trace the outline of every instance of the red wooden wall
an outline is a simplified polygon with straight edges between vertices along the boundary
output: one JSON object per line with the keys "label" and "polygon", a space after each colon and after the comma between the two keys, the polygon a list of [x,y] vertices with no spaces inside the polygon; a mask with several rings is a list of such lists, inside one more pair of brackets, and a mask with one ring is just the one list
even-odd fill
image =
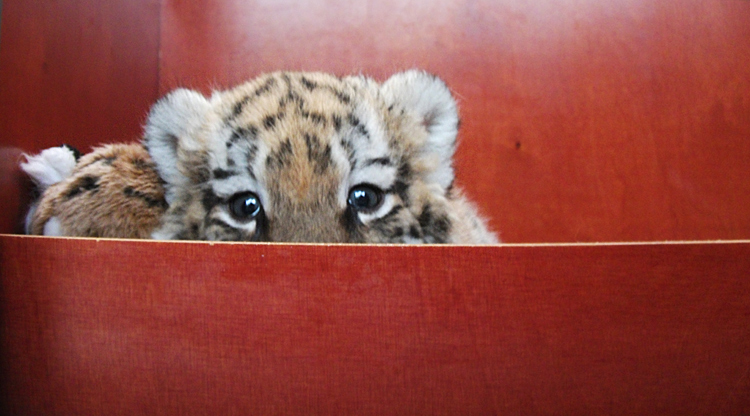
{"label": "red wooden wall", "polygon": [[[343,74],[361,71],[381,79],[399,70],[418,66],[444,77],[459,98],[464,123],[457,157],[460,180],[507,242],[599,241],[750,238],[750,111],[750,2],[742,0],[647,0],[488,1],[445,0],[360,2],[338,1],[318,2],[207,0],[186,2],[150,0],[101,2],[78,0],[66,2],[9,2],[4,5],[0,41],[0,137],[3,147],[34,151],[66,141],[85,149],[100,142],[136,139],[149,104],[172,87],[189,86],[208,92],[212,88],[229,86],[262,72],[280,69],[324,70]],[[18,229],[17,180],[3,188],[3,232]],[[15,152],[5,149],[3,181],[11,180]]]}
{"label": "red wooden wall", "polygon": [[[750,242],[470,247],[222,244],[24,237],[0,234],[0,414],[181,414],[717,414],[750,415]],[[457,160],[460,180],[508,242],[750,239],[750,36],[750,2],[743,0],[563,0],[319,2],[261,1],[69,0],[59,2],[5,1],[0,28],[0,233],[18,231],[28,184],[16,168],[21,151],[33,152],[65,141],[84,149],[99,143],[137,139],[149,104],[174,86],[189,86],[208,92],[269,70],[288,69],[364,72],[381,79],[402,68],[421,67],[439,74],[451,85],[460,102],[464,125]]]}

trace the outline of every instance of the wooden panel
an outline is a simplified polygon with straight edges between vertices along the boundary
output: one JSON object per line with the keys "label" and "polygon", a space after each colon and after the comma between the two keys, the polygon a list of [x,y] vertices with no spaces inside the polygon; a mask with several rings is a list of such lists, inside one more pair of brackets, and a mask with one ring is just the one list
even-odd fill
{"label": "wooden panel", "polygon": [[91,0],[61,2],[11,2],[4,5],[1,39],[0,62],[0,133],[3,145],[18,146],[27,151],[33,151],[67,142],[80,147],[83,152],[90,146],[101,142],[134,140],[139,137],[145,113],[157,95],[158,70],[159,0],[152,0],[99,2]]}
{"label": "wooden panel", "polygon": [[20,201],[25,202],[28,190],[18,178],[17,164],[20,152],[35,152],[48,147],[68,143],[84,151],[97,144],[109,142],[126,142],[138,139],[147,109],[158,95],[159,0],[123,0],[102,2],[93,0],[78,0],[62,2],[17,1],[4,4],[0,37],[0,129],[0,175],[3,179],[0,203],[0,232],[19,232]]}
{"label": "wooden panel", "polygon": [[0,147],[0,232],[15,233],[24,232],[22,227],[24,214],[29,203],[30,189],[30,182],[23,172],[18,168],[18,164],[21,159],[21,149],[13,148]]}
{"label": "wooden panel", "polygon": [[750,243],[583,246],[438,247],[223,244],[79,240],[0,236],[3,392],[6,414],[374,414],[485,414],[742,415],[750,412]]}
{"label": "wooden panel", "polygon": [[382,78],[400,69],[420,66],[445,77],[459,98],[464,122],[458,164],[460,179],[509,242],[663,240],[674,239],[733,239],[750,237],[750,181],[746,180],[750,165],[750,2],[739,0],[598,1],[590,0],[543,1],[387,0],[376,2],[321,1],[315,2],[218,0],[186,2],[164,1],[162,32],[161,91],[187,85],[207,91],[212,87],[231,85],[261,72],[282,69],[324,70],[344,74],[361,71]]}

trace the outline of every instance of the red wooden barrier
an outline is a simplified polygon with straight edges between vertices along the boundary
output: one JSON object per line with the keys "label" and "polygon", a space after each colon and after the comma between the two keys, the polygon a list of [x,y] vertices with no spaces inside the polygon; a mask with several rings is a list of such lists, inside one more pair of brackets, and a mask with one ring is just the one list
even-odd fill
{"label": "red wooden barrier", "polygon": [[361,414],[483,414],[744,415],[750,411],[750,243],[475,247],[345,246],[181,243],[80,240],[0,236],[2,329],[3,398],[8,414],[30,415],[71,414]]}

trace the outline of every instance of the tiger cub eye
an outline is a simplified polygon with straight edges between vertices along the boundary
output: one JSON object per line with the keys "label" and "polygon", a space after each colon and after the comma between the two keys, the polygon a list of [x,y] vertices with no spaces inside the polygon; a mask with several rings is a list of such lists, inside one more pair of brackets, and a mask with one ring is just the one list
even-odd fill
{"label": "tiger cub eye", "polygon": [[374,186],[365,184],[352,187],[349,193],[348,204],[357,211],[367,212],[376,210],[383,203],[384,197],[384,191]]}
{"label": "tiger cub eye", "polygon": [[249,221],[254,219],[262,212],[262,206],[260,200],[257,195],[251,192],[243,192],[233,195],[228,202],[228,207],[231,214],[234,218],[240,221]]}

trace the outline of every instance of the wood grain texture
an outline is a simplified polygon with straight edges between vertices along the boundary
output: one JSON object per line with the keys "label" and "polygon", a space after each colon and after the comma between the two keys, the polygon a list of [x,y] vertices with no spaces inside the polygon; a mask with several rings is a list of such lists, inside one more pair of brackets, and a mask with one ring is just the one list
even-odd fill
{"label": "wood grain texture", "polygon": [[581,246],[471,247],[344,246],[178,243],[79,240],[0,236],[3,391],[6,414],[361,414],[481,414],[744,415],[750,411],[750,243]]}
{"label": "wood grain texture", "polygon": [[61,2],[16,1],[4,4],[0,56],[0,139],[3,146],[14,146],[30,152],[66,143],[79,147],[82,152],[96,144],[115,141],[131,141],[139,138],[147,109],[157,97],[159,29],[159,0],[123,0],[102,2],[91,0],[77,0]]}
{"label": "wood grain texture", "polygon": [[23,229],[24,215],[30,203],[31,188],[32,186],[30,179],[19,169],[19,164],[22,159],[22,152],[19,148],[5,147],[0,146],[0,232],[15,233],[23,233]]}

